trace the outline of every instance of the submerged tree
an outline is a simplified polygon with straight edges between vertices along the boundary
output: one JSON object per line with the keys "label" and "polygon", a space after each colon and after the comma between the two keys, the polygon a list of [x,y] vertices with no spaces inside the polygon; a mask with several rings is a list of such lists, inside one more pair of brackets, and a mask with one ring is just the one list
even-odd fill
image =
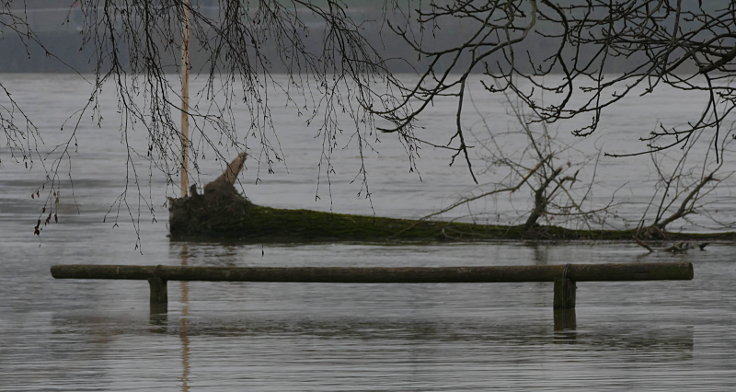
{"label": "submerged tree", "polygon": [[[471,97],[472,107],[482,119],[481,132],[470,130],[471,137],[486,167],[478,171],[479,176],[492,178],[491,183],[481,183],[473,194],[464,196],[448,206],[424,217],[426,219],[440,215],[462,207],[472,211],[470,204],[482,199],[504,197],[515,199],[528,200],[528,204],[524,203],[511,219],[510,224],[519,224],[526,236],[533,238],[544,238],[548,235],[542,223],[578,227],[589,229],[602,224],[614,205],[615,192],[604,205],[593,207],[591,202],[596,179],[596,169],[602,153],[598,151],[583,151],[576,146],[563,142],[559,136],[551,132],[544,122],[534,122],[531,116],[523,112],[521,106],[507,95],[505,99],[507,109],[517,121],[506,131],[493,130],[481,110]],[[529,197],[517,196],[527,192]],[[505,173],[499,180],[498,172]],[[497,213],[496,221],[502,217]]]}
{"label": "submerged tree", "polygon": [[[643,149],[611,153],[618,156],[645,154],[687,145],[692,141],[705,140],[715,152],[708,157],[720,162],[724,145],[731,136],[728,119],[736,104],[736,92],[733,82],[736,53],[736,5],[733,1],[627,0],[614,2],[598,0],[383,0],[379,11],[367,16],[364,2],[339,0],[192,0],[124,1],[80,0],[76,12],[86,47],[93,49],[92,74],[89,104],[69,118],[74,130],[84,115],[99,115],[97,98],[104,85],[115,85],[121,114],[120,131],[124,139],[132,131],[148,133],[148,151],[139,151],[128,145],[129,182],[141,195],[139,175],[133,161],[141,155],[173,180],[183,159],[180,148],[178,80],[169,74],[180,67],[182,25],[189,25],[198,73],[209,75],[201,104],[184,112],[194,125],[194,133],[222,157],[229,151],[249,150],[268,169],[283,157],[270,114],[270,96],[273,88],[285,92],[296,114],[319,124],[318,135],[323,151],[319,172],[328,176],[334,169],[331,158],[341,133],[349,138],[361,157],[380,131],[397,134],[412,161],[424,141],[416,128],[435,100],[452,99],[456,104],[454,129],[446,136],[452,159],[463,158],[474,180],[476,176],[469,154],[471,146],[463,120],[466,112],[468,84],[480,79],[489,94],[507,93],[524,104],[532,122],[551,123],[582,118],[587,122],[571,131],[577,136],[587,136],[599,129],[603,112],[629,95],[648,95],[664,86],[705,93],[700,116],[680,127],[663,122],[653,131],[642,134]],[[34,156],[43,160],[32,143],[36,131],[31,122],[17,116],[23,110],[11,100],[0,108],[4,140],[12,158],[30,163]],[[24,20],[24,0],[5,0],[0,3],[0,22],[5,34],[15,34],[30,46],[42,45]],[[52,217],[54,195],[60,185],[59,167],[76,141],[73,130],[52,164],[47,165],[48,181],[47,223]],[[239,134],[231,109],[234,102],[243,102],[250,112],[250,123]],[[413,69],[420,75],[416,83],[406,84],[391,71]],[[136,205],[128,205],[127,186],[116,203],[136,219]],[[202,149],[193,148],[188,156],[196,169]],[[283,84],[272,76],[277,71],[289,75]],[[347,125],[337,121],[343,111],[350,114]],[[376,127],[375,119],[387,120],[391,126]],[[358,174],[367,188],[365,167]],[[408,55],[396,59],[396,52],[407,49]],[[698,137],[709,132],[713,137]]]}
{"label": "submerged tree", "polygon": [[[644,211],[637,225],[637,240],[664,238],[667,227],[678,221],[685,221],[694,226],[709,228],[701,222],[692,222],[689,218],[696,216],[718,228],[734,229],[734,223],[723,220],[709,211],[708,204],[714,202],[706,200],[708,195],[717,191],[718,184],[729,179],[736,171],[724,167],[725,159],[725,151],[732,151],[733,137],[733,129],[727,131],[726,141],[718,151],[708,150],[701,154],[695,154],[691,151],[698,146],[697,140],[692,140],[684,147],[684,152],[679,158],[664,162],[666,158],[657,153],[651,155],[652,162],[657,174],[657,178],[648,208]],[[719,153],[721,157],[711,158],[712,153]]]}

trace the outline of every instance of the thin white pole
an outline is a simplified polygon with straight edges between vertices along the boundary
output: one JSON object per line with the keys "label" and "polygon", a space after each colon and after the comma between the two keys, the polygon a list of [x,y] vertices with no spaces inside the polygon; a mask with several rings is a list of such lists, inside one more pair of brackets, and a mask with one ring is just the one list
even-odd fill
{"label": "thin white pole", "polygon": [[181,166],[180,170],[181,188],[181,197],[186,197],[188,193],[189,182],[188,171],[189,122],[189,118],[188,114],[189,108],[189,71],[190,67],[189,48],[190,0],[182,0],[182,43],[181,80],[181,95],[182,99],[181,112],[181,127],[180,131],[181,149]]}

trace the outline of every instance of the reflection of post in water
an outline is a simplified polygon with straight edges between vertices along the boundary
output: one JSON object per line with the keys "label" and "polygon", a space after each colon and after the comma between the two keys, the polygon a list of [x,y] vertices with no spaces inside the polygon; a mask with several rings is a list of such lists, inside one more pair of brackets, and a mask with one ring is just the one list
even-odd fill
{"label": "reflection of post in water", "polygon": [[532,244],[534,256],[534,261],[535,265],[548,265],[549,256],[548,249],[548,245],[542,245],[538,243]]}
{"label": "reflection of post in water", "polygon": [[[190,340],[188,334],[189,318],[188,282],[184,281],[180,281],[181,293],[181,299],[182,307],[180,319],[179,334],[182,346],[182,392],[189,392],[190,356]],[[188,266],[188,248],[186,244],[183,244],[180,253],[181,266]]]}

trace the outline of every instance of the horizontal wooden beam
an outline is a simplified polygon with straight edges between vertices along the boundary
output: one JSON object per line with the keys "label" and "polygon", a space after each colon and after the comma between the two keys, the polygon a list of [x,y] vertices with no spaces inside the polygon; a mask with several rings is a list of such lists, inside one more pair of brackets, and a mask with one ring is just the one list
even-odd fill
{"label": "horizontal wooden beam", "polygon": [[347,283],[481,283],[504,282],[538,282],[553,281],[563,276],[572,281],[635,281],[658,280],[689,280],[693,278],[693,268],[691,263],[676,262],[672,263],[584,264],[511,266],[422,267],[232,267],[176,266],[98,265],[56,265],[51,268],[52,277],[59,279],[103,279],[148,280],[154,278],[165,280],[194,281],[294,282]]}

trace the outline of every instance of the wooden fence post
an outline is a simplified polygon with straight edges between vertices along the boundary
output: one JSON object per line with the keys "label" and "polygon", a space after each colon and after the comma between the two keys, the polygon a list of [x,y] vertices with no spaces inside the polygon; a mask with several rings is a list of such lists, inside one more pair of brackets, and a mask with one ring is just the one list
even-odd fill
{"label": "wooden fence post", "polygon": [[562,277],[554,280],[554,298],[553,302],[554,316],[554,330],[576,329],[576,315],[575,311],[576,295],[576,282],[572,279],[570,271],[571,269],[571,264],[566,264],[563,269]]}
{"label": "wooden fence post", "polygon": [[166,313],[168,309],[167,281],[157,276],[151,278],[147,279],[150,287],[150,313],[153,314]]}

